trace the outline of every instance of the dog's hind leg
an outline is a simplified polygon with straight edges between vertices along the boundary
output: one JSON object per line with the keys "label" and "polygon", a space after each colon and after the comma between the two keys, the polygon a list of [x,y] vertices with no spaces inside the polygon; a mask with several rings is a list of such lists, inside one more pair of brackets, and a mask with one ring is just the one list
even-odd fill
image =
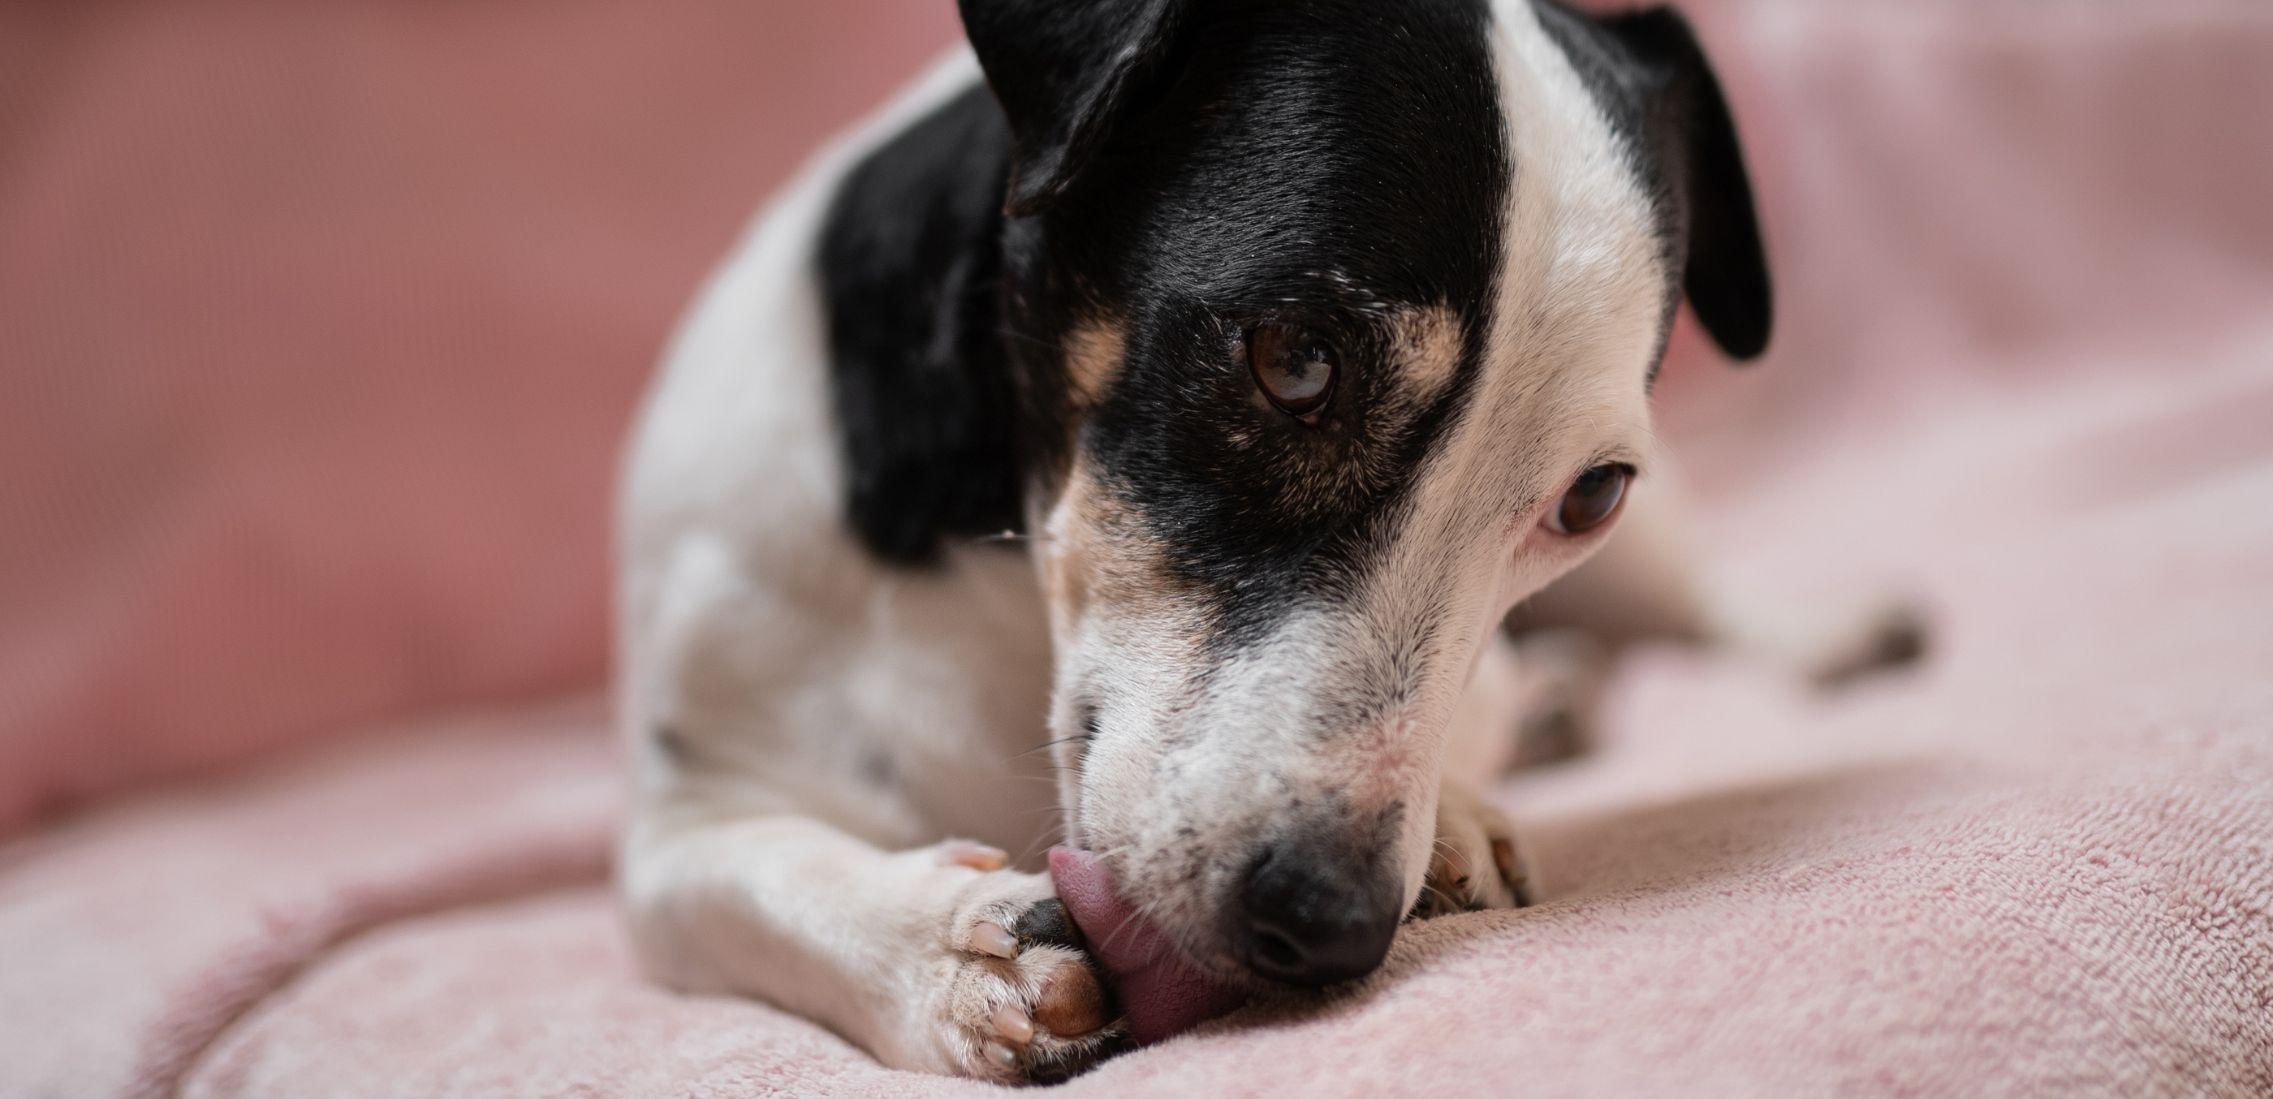
{"label": "dog's hind leg", "polygon": [[[1654,495],[1637,494],[1619,528],[1599,554],[1521,606],[1507,620],[1515,679],[1525,685],[1526,701],[1512,727],[1520,736],[1511,761],[1519,766],[1578,755],[1590,740],[1600,688],[1619,652],[1632,645],[1662,643],[1724,649],[1791,670],[1796,677],[1823,687],[1839,687],[1871,673],[1907,664],[1923,654],[1926,633],[1920,616],[1901,601],[1887,600],[1825,608],[1788,598],[1739,598],[1719,590],[1700,575],[1696,557],[1683,540],[1675,487],[1657,484]],[[1488,663],[1478,678],[1492,673]]]}

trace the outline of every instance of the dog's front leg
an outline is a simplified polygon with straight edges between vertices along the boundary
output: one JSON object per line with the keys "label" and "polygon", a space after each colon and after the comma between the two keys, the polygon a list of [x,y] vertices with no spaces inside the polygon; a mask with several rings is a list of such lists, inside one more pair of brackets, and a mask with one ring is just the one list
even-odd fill
{"label": "dog's front leg", "polygon": [[824,1023],[893,1067],[1008,1081],[1048,1079],[1071,1073],[1118,1044],[1108,997],[1046,877],[1003,869],[1002,852],[963,842],[889,853],[806,816],[778,815],[678,823],[668,812],[654,812],[634,826],[627,839],[620,876],[642,961],[657,979],[684,990],[748,995]]}
{"label": "dog's front leg", "polygon": [[1504,814],[1455,780],[1445,780],[1439,794],[1436,838],[1426,878],[1413,915],[1422,919],[1453,913],[1528,906],[1532,901],[1527,872],[1514,839],[1513,827]]}

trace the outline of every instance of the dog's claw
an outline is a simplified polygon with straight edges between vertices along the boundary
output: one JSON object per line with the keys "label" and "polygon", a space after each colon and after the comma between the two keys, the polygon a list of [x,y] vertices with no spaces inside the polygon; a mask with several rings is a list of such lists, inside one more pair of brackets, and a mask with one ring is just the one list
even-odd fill
{"label": "dog's claw", "polygon": [[1000,925],[989,922],[981,922],[974,927],[970,935],[969,946],[973,951],[1004,959],[1015,959],[1018,955],[1018,947],[1016,939]]}
{"label": "dog's claw", "polygon": [[1490,847],[1494,862],[1502,880],[1510,890],[1517,908],[1531,907],[1533,901],[1530,894],[1528,879],[1512,840],[1502,837],[1493,837],[1490,841]]}
{"label": "dog's claw", "polygon": [[960,866],[982,871],[993,871],[1000,870],[1007,866],[1009,857],[1006,851],[990,845],[966,842],[949,842],[940,848],[940,857],[943,864]]}
{"label": "dog's claw", "polygon": [[1009,1048],[999,1043],[989,1042],[984,1049],[988,1059],[1001,1069],[1006,1070],[1014,1069],[1017,1064],[1017,1054]]}
{"label": "dog's claw", "polygon": [[1021,1046],[1028,1044],[1033,1038],[1035,1031],[1032,1019],[1016,1005],[1007,1003],[996,1009],[992,1017],[992,1023],[997,1034],[1009,1041]]}

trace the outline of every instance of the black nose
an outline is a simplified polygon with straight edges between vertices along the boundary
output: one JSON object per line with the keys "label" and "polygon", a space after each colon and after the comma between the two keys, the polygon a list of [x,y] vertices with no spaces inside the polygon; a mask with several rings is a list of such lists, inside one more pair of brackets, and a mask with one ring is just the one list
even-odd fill
{"label": "black nose", "polygon": [[1363,976],[1378,968],[1388,950],[1400,918],[1397,883],[1370,858],[1354,858],[1322,845],[1281,842],[1265,849],[1251,866],[1241,889],[1238,933],[1244,961],[1253,972],[1267,979],[1302,986],[1322,986]]}

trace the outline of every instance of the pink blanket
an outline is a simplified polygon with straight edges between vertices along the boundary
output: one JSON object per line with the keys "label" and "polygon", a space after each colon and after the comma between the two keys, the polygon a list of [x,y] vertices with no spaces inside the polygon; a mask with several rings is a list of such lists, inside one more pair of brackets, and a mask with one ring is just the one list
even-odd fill
{"label": "pink blanket", "polygon": [[[593,689],[605,650],[603,519],[611,438],[676,302],[783,157],[875,94],[951,30],[940,4],[889,19],[849,71],[839,22],[893,6],[862,0],[782,16],[766,5],[500,11],[302,7],[299,15],[24,4],[0,14],[0,375],[34,399],[0,401],[0,824],[19,831],[0,851],[0,1097],[966,1094],[989,1088],[888,1072],[827,1032],[758,1004],[667,996],[632,975],[603,883],[618,782],[598,702],[508,703]],[[1930,0],[1718,0],[1697,9],[1751,135],[1785,298],[1779,351],[1754,373],[1727,373],[1685,339],[1662,389],[1667,433],[1702,488],[1700,552],[1734,588],[1788,601],[1909,589],[1934,607],[1938,646],[1923,670],[1826,698],[1734,657],[1648,651],[1620,675],[1601,751],[1497,791],[1526,832],[1545,904],[1416,927],[1378,978],[1324,1006],[1244,1013],[1068,1084],[1078,1094],[2273,1094],[2273,202],[2273,9],[2255,0],[2106,5]],[[734,99],[825,70],[828,108]]]}

